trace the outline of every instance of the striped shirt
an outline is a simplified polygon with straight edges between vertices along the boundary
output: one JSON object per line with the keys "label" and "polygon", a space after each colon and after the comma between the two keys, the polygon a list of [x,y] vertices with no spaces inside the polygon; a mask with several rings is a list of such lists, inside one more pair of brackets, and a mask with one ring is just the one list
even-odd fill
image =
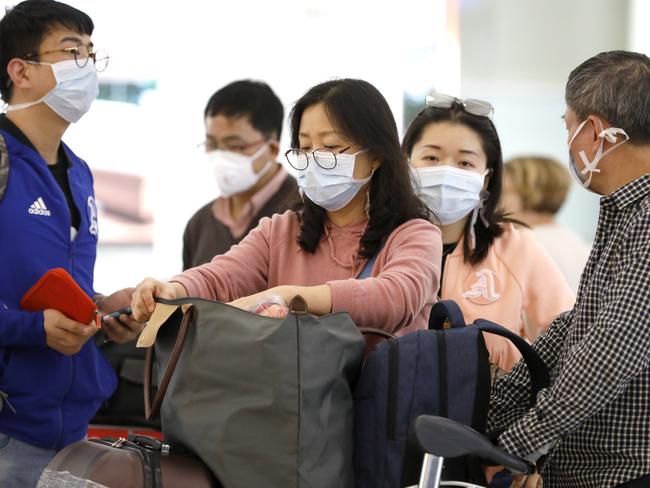
{"label": "striped shirt", "polygon": [[492,394],[488,424],[491,430],[507,430],[499,437],[499,444],[509,452],[522,457],[534,457],[534,453],[549,451],[538,463],[546,488],[572,488],[611,487],[650,474],[650,173],[601,198],[599,221],[594,245],[580,282],[576,303],[573,309],[560,315],[551,325],[547,333],[535,342],[534,347],[551,370],[551,387],[541,391],[533,408],[526,410],[530,381],[525,365],[520,362],[511,373],[497,381]]}

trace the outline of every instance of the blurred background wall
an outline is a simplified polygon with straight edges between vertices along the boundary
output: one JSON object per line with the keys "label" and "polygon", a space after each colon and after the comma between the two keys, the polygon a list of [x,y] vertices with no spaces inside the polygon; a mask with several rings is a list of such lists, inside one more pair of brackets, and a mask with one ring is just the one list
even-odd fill
{"label": "blurred background wall", "polygon": [[[64,139],[94,169],[100,210],[100,244],[96,274],[96,289],[107,293],[121,287],[134,285],[147,275],[165,279],[181,270],[182,233],[187,220],[197,209],[217,195],[216,184],[197,145],[204,139],[203,110],[211,93],[237,78],[263,79],[278,93],[288,113],[292,105],[311,85],[335,77],[359,77],[370,81],[386,96],[402,133],[430,89],[464,97],[481,98],[492,102],[505,158],[526,153],[549,155],[567,163],[567,134],[562,120],[564,84],[570,71],[588,57],[605,50],[629,49],[650,53],[650,36],[643,20],[650,18],[650,2],[643,0],[402,0],[395,2],[328,0],[242,0],[235,2],[192,0],[177,2],[145,0],[69,0],[71,4],[89,13],[95,22],[94,44],[109,51],[111,59],[108,69],[100,75],[101,95],[87,116],[70,128]],[[593,238],[598,212],[598,197],[575,187],[559,219],[577,230],[588,242]],[[283,151],[288,147],[288,128],[284,128]]]}

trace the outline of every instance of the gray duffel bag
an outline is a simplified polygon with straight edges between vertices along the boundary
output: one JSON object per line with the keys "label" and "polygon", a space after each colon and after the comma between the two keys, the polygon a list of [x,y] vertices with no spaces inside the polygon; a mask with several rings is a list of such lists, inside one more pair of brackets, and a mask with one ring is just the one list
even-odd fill
{"label": "gray duffel bag", "polygon": [[[350,385],[356,381],[362,364],[364,345],[363,336],[347,313],[336,313],[321,317],[309,315],[303,298],[297,297],[291,302],[289,315],[283,319],[264,317],[222,303],[193,298],[170,300],[160,299],[153,317],[138,341],[140,347],[156,342],[147,352],[147,365],[145,371],[145,407],[148,418],[152,418],[161,406],[162,433],[170,444],[185,446],[201,458],[226,488],[274,487],[291,488],[310,488],[353,487],[353,399]],[[160,385],[152,403],[150,393],[152,384]]]}

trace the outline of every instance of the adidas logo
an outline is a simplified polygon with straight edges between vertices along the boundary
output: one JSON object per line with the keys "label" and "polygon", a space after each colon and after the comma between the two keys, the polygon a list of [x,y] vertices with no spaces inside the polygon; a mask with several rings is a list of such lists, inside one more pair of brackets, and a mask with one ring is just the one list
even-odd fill
{"label": "adidas logo", "polygon": [[30,214],[36,215],[51,216],[51,212],[47,208],[42,198],[43,197],[39,197],[34,203],[32,203],[27,212]]}

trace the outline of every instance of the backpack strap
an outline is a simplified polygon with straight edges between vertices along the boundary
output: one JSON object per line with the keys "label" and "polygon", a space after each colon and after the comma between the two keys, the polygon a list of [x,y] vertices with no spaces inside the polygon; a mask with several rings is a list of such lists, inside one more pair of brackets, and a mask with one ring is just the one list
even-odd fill
{"label": "backpack strap", "polygon": [[451,328],[461,328],[466,326],[463,314],[457,303],[451,300],[441,300],[433,305],[429,318],[428,330],[439,330],[445,328],[445,323],[448,322],[451,324]]}
{"label": "backpack strap", "polygon": [[542,389],[550,387],[550,378],[547,366],[531,345],[521,337],[508,329],[490,321],[482,319],[478,319],[473,324],[482,331],[497,335],[505,338],[514,344],[521,354],[528,368],[531,379],[531,398],[529,404],[529,408],[535,404],[537,394]]}
{"label": "backpack strap", "polygon": [[378,255],[380,250],[376,253],[372,256],[372,257],[368,259],[364,267],[357,277],[357,279],[365,279],[370,277],[372,270]]}
{"label": "backpack strap", "polygon": [[9,156],[5,140],[0,132],[0,200],[2,200],[7,187],[9,168]]}
{"label": "backpack strap", "polygon": [[379,247],[373,256],[369,258],[361,271],[357,277],[357,279],[365,279],[370,277],[373,268],[377,258],[380,253],[383,249],[386,242],[386,237],[380,243]]}

